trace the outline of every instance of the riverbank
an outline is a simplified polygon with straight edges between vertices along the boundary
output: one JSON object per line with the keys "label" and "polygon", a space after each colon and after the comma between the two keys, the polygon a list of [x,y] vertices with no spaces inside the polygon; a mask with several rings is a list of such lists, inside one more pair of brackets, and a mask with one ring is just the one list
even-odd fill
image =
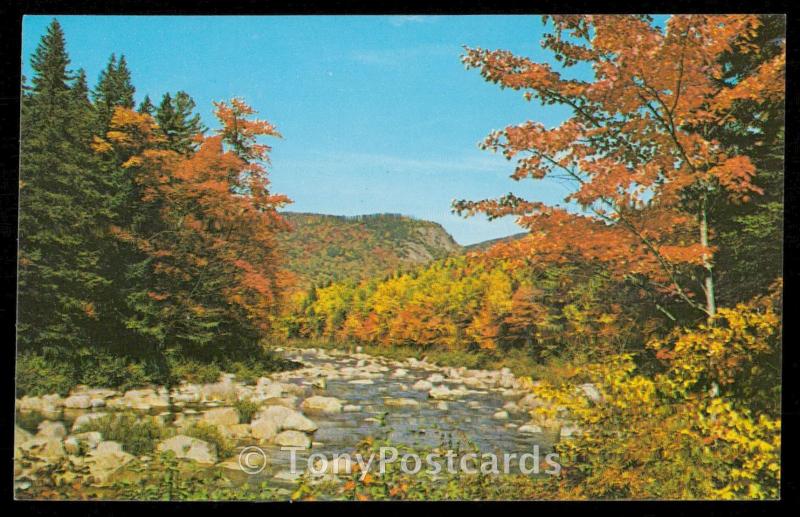
{"label": "riverbank", "polygon": [[[286,446],[300,447],[297,457],[302,466],[312,453],[327,455],[350,453],[375,440],[421,451],[451,447],[496,452],[528,453],[536,444],[545,455],[557,440],[568,438],[575,429],[543,416],[544,403],[529,392],[530,381],[516,376],[509,368],[483,369],[439,365],[418,357],[396,358],[315,347],[276,349],[287,359],[302,364],[299,369],[263,375],[250,385],[227,373],[214,383],[184,383],[170,389],[160,386],[124,392],[76,386],[68,396],[23,397],[17,401],[17,425],[15,429],[15,483],[18,497],[40,497],[62,487],[103,498],[147,498],[152,491],[131,492],[145,477],[168,471],[172,461],[204,478],[224,479],[223,488],[236,491],[240,499],[256,493],[268,498],[288,498],[302,486],[344,483],[346,479],[328,472],[309,481],[301,472],[291,472]],[[242,449],[255,446],[263,453],[264,466],[256,475],[243,472],[239,459]]]}

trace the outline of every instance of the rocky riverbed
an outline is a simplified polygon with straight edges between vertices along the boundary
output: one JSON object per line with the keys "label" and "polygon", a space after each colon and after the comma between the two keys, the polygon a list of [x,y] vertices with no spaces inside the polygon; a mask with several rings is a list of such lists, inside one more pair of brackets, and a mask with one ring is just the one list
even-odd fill
{"label": "rocky riverbed", "polygon": [[[17,399],[17,423],[15,427],[15,477],[18,491],[27,489],[47,464],[66,459],[87,469],[94,484],[108,484],[132,465],[147,463],[151,456],[137,456],[97,432],[81,432],[89,421],[106,416],[134,412],[144,418],[154,418],[171,428],[171,436],[157,443],[156,452],[171,450],[179,457],[202,468],[221,469],[236,484],[269,482],[289,489],[299,476],[290,471],[290,455],[280,447],[299,447],[298,464],[303,467],[309,454],[351,453],[359,441],[368,436],[379,436],[413,448],[437,447],[443,444],[473,444],[482,453],[529,453],[536,444],[545,455],[556,440],[570,436],[574,429],[557,421],[542,419],[537,409],[543,405],[508,369],[493,371],[436,366],[413,358],[401,361],[363,354],[319,349],[282,349],[287,358],[302,363],[302,368],[261,377],[255,385],[244,385],[228,374],[212,384],[184,384],[171,390],[159,387],[124,392],[78,386],[66,397],[55,395]],[[221,458],[213,444],[184,434],[180,431],[198,420],[215,427],[238,447],[234,454]],[[241,449],[255,445],[265,452],[266,466],[256,474],[243,473],[239,458]],[[257,403],[260,407],[249,423],[242,422],[233,404],[243,398]],[[587,388],[587,397],[595,395]]]}

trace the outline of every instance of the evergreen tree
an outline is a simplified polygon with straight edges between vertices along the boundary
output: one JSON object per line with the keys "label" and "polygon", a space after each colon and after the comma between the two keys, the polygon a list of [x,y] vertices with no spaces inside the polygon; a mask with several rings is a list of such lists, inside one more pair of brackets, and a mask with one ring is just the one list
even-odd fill
{"label": "evergreen tree", "polygon": [[96,290],[108,283],[99,272],[98,242],[104,223],[108,218],[107,204],[102,194],[103,186],[90,145],[94,116],[86,95],[85,75],[79,73],[73,85],[67,66],[69,61],[61,28],[54,19],[32,58],[33,89],[23,97],[21,135],[18,304],[18,341],[21,349],[46,351],[71,352],[86,344],[101,311],[94,296]]}
{"label": "evergreen tree", "polygon": [[182,154],[190,154],[196,150],[195,136],[206,132],[199,115],[193,112],[195,108],[195,102],[185,91],[178,91],[174,98],[168,93],[164,95],[155,115],[156,120],[167,142],[166,147]]}
{"label": "evergreen tree", "polygon": [[156,107],[153,105],[149,95],[145,95],[144,99],[142,101],[137,108],[138,113],[147,114],[154,117]]}
{"label": "evergreen tree", "polygon": [[131,109],[134,105],[133,95],[135,90],[131,82],[131,76],[124,55],[117,61],[115,54],[111,54],[105,69],[101,73],[93,95],[94,102],[98,113],[101,125],[101,130],[103,134],[108,127],[116,107],[121,107]]}
{"label": "evergreen tree", "polygon": [[[764,294],[775,279],[782,275],[782,265],[784,174],[784,128],[785,110],[783,97],[775,99],[763,98],[737,101],[734,117],[730,117],[726,124],[708,129],[720,142],[750,157],[756,168],[755,184],[763,191],[753,196],[752,202],[735,205],[727,204],[716,207],[712,216],[719,221],[721,248],[716,259],[723,304],[733,305],[759,294]],[[723,56],[725,75],[720,79],[727,87],[734,87],[740,79],[754,73],[766,63],[785,52],[786,24],[784,15],[760,15],[762,24],[752,42],[755,50],[750,52],[732,51]]]}

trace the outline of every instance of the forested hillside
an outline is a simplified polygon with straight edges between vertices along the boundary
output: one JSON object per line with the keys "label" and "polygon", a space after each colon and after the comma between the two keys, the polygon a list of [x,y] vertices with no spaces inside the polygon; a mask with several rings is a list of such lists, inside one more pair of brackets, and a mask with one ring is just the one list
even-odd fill
{"label": "forested hillside", "polygon": [[439,224],[396,214],[376,214],[350,217],[304,213],[281,212],[282,216],[291,224],[291,231],[283,234],[279,237],[280,248],[285,257],[287,269],[297,275],[298,285],[303,288],[348,279],[360,279],[378,276],[392,271],[422,264],[459,252],[461,248]]}

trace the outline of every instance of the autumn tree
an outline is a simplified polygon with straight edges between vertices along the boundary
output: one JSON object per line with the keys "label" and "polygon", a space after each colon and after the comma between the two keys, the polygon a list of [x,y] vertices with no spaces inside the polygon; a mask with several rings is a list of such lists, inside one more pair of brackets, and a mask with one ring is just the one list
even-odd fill
{"label": "autumn tree", "polygon": [[289,201],[285,196],[271,194],[265,164],[269,147],[259,141],[262,136],[280,136],[268,122],[250,118],[255,112],[241,100],[235,99],[229,103],[217,103],[215,112],[222,126],[216,133],[203,139],[196,153],[187,156],[163,146],[165,138],[151,116],[122,108],[116,109],[106,139],[97,141],[94,146],[99,153],[115,153],[135,183],[141,210],[153,220],[140,220],[130,227],[113,227],[113,232],[120,241],[133,244],[144,259],[132,265],[128,273],[136,282],[127,292],[128,313],[125,325],[154,344],[160,354],[176,348],[197,356],[212,356],[251,348],[266,331],[269,319],[265,317],[277,306],[282,280],[276,253],[275,234],[286,226],[276,210]]}
{"label": "autumn tree", "polygon": [[614,277],[628,279],[676,299],[711,318],[716,312],[715,254],[719,245],[712,217],[718,205],[747,203],[764,193],[758,182],[751,150],[725,142],[715,129],[739,119],[742,132],[761,138],[760,127],[736,116],[741,101],[752,107],[782,101],[785,48],[781,41],[776,52],[762,53],[736,77],[725,80],[724,58],[731,53],[758,53],[755,47],[763,21],[758,16],[671,16],[662,30],[647,16],[570,15],[549,17],[553,30],[544,37],[543,46],[567,69],[579,64],[592,67],[592,79],[569,78],[548,65],[502,50],[467,49],[463,59],[468,68],[478,68],[485,79],[503,87],[524,91],[525,98],[568,107],[573,115],[554,129],[532,121],[493,132],[482,145],[518,161],[513,180],[554,178],[569,181],[575,186],[565,200],[578,210],[555,207],[509,195],[497,200],[455,202],[454,210],[462,214],[485,213],[491,218],[514,214],[532,233],[531,252],[556,262],[595,261],[603,263]]}

